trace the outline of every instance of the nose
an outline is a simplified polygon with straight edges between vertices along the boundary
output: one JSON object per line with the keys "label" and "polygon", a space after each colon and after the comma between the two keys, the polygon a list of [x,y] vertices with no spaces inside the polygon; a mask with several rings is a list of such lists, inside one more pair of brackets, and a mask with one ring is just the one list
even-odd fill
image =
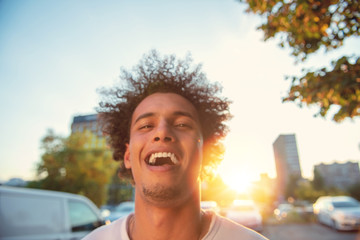
{"label": "nose", "polygon": [[175,138],[171,129],[171,126],[165,121],[161,121],[158,125],[155,132],[153,140],[155,141],[153,142],[161,142],[159,141],[168,142],[172,142]]}
{"label": "nose", "polygon": [[[164,141],[167,142],[171,142],[172,140],[172,138],[170,137],[164,137]],[[159,141],[162,139],[160,137],[156,137],[155,136],[154,141]]]}

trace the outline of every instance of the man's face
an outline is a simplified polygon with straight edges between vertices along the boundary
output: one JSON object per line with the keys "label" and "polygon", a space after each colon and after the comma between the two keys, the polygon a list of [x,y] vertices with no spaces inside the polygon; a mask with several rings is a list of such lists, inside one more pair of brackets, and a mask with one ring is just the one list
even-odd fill
{"label": "man's face", "polygon": [[130,140],[124,158],[126,168],[131,168],[136,186],[137,193],[147,201],[163,204],[168,204],[173,200],[180,200],[189,196],[199,190],[199,176],[202,157],[203,141],[199,119],[196,109],[188,100],[177,94],[171,93],[156,93],[147,97],[138,105],[133,114],[131,123],[130,134]]}

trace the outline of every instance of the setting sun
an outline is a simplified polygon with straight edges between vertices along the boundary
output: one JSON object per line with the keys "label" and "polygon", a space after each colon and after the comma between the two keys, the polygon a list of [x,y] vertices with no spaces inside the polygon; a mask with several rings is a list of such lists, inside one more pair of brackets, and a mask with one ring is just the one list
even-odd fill
{"label": "setting sun", "polygon": [[246,169],[242,168],[235,168],[229,167],[224,164],[219,167],[219,173],[225,184],[238,193],[248,193],[251,188],[254,176],[253,176],[246,172]]}
{"label": "setting sun", "polygon": [[251,160],[252,156],[251,151],[249,151],[250,147],[240,148],[239,147],[240,144],[234,139],[228,139],[224,142],[226,149],[224,159],[218,169],[218,172],[221,177],[226,185],[233,190],[240,194],[246,194],[250,192],[253,182],[259,179],[259,174],[254,170],[258,168],[254,164],[255,162]]}

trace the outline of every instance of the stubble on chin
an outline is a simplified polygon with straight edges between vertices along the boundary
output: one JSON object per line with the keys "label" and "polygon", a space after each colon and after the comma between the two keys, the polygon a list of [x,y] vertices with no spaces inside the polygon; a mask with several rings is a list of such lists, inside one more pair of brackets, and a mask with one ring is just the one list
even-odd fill
{"label": "stubble on chin", "polygon": [[142,190],[145,197],[152,201],[159,202],[165,202],[177,199],[181,194],[179,188],[175,187],[167,187],[160,184],[155,184],[157,185],[149,187],[147,186],[143,186]]}

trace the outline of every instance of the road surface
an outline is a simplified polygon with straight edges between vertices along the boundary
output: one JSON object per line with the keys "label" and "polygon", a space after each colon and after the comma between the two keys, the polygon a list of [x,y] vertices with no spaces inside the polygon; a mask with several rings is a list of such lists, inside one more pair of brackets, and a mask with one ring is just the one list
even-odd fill
{"label": "road surface", "polygon": [[262,234],[271,240],[290,240],[288,239],[295,240],[360,240],[360,232],[338,232],[326,226],[315,223],[307,224],[293,224],[265,225]]}

